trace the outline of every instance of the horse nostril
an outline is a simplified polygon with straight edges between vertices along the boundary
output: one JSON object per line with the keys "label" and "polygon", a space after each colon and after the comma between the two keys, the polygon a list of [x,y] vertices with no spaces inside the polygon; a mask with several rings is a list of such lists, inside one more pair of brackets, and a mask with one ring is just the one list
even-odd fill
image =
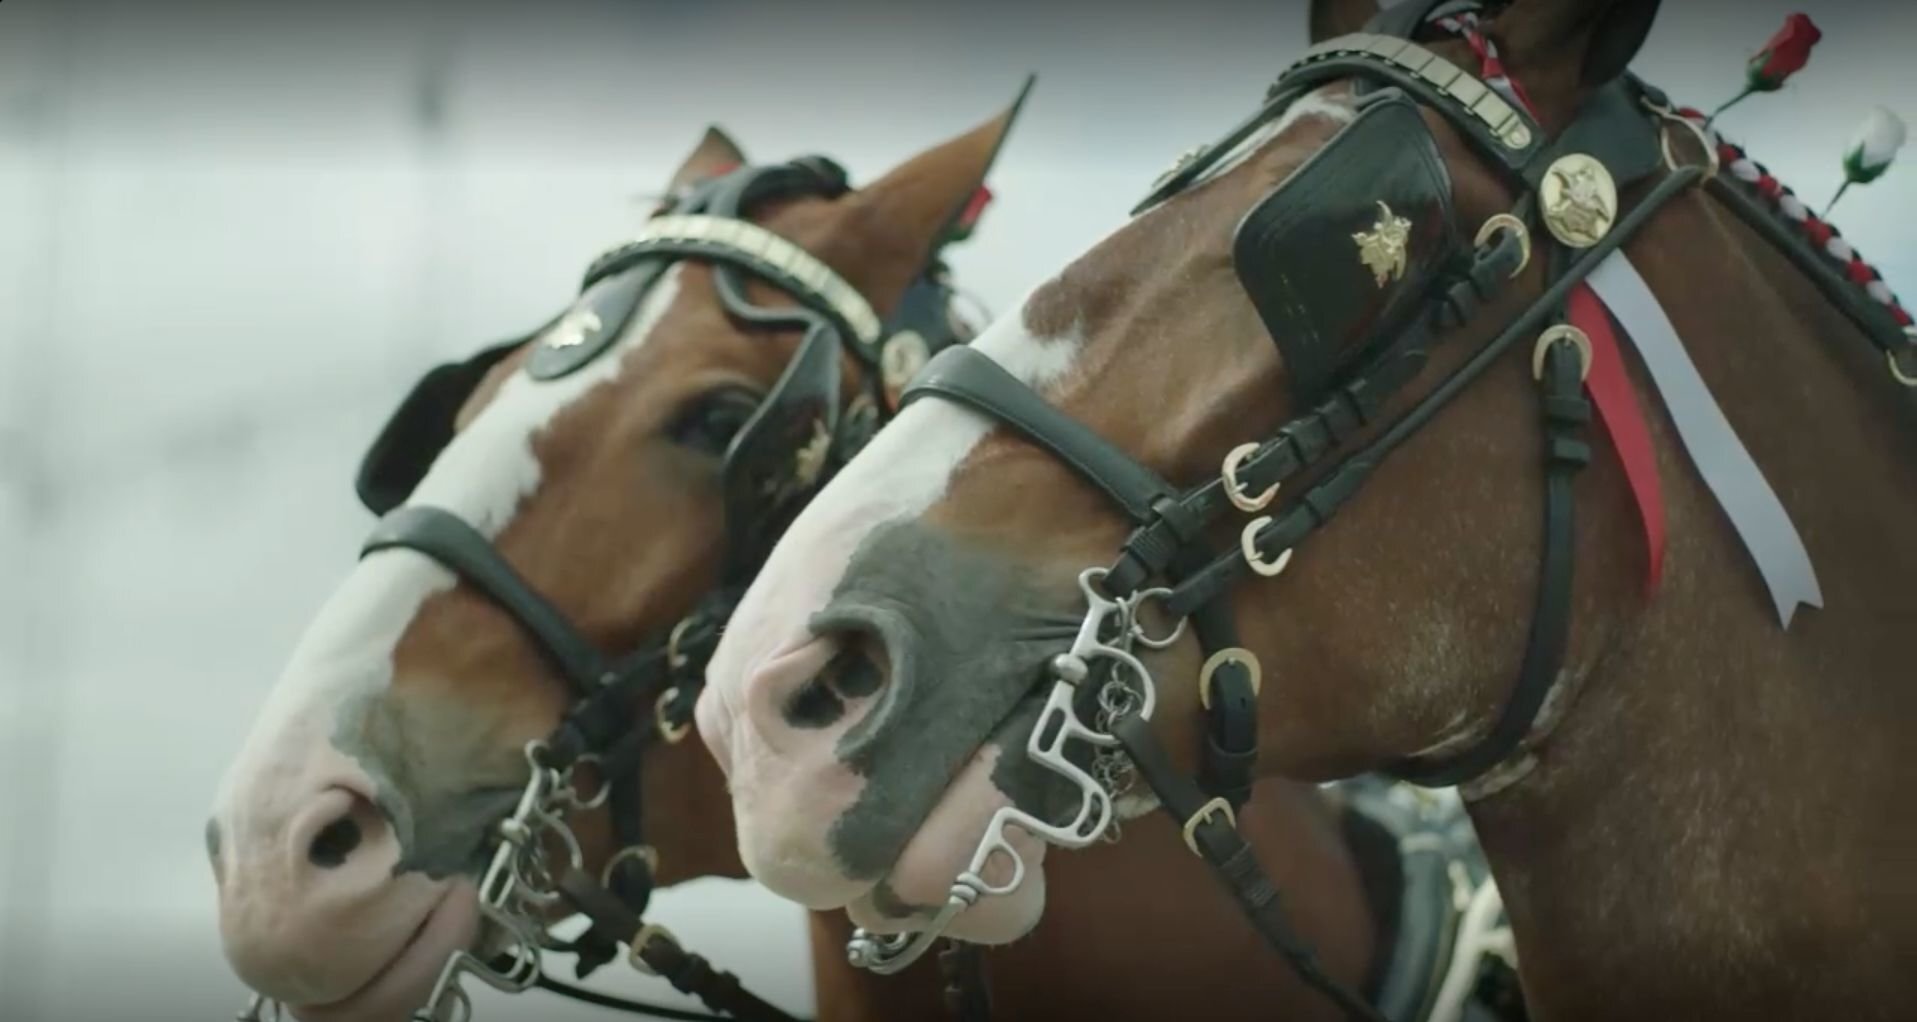
{"label": "horse nostril", "polygon": [[867,697],[877,692],[883,683],[883,672],[875,657],[876,652],[868,641],[861,641],[841,650],[820,675],[843,699],[855,699]]}
{"label": "horse nostril", "polygon": [[313,839],[308,850],[309,861],[314,865],[323,869],[332,869],[343,865],[348,857],[359,845],[363,837],[360,825],[352,817],[348,816],[334,821],[321,829]]}
{"label": "horse nostril", "polygon": [[842,720],[848,709],[848,703],[874,694],[883,686],[883,673],[867,643],[857,642],[841,648],[821,670],[792,693],[785,703],[783,715],[790,726],[806,729],[830,727]]}
{"label": "horse nostril", "polygon": [[807,729],[830,727],[842,718],[846,709],[845,704],[821,676],[815,676],[804,683],[791,695],[784,708],[785,719],[793,727]]}

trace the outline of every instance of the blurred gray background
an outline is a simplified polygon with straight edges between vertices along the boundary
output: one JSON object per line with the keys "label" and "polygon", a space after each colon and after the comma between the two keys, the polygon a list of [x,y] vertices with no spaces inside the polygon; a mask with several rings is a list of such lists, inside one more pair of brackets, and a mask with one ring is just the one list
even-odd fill
{"label": "blurred gray background", "polygon": [[[200,829],[218,777],[306,620],[350,565],[369,522],[348,485],[359,451],[402,392],[427,365],[536,325],[568,301],[585,262],[628,232],[707,123],[722,124],[760,161],[826,151],[862,180],[998,111],[1028,70],[1040,83],[990,182],[998,195],[977,236],[952,256],[959,282],[999,311],[1115,224],[1168,160],[1249,112],[1271,76],[1303,47],[1303,2],[1128,5],[825,4],[582,0],[519,5],[94,3],[10,0],[0,7],[0,1017],[12,1020],[103,1018],[138,1003],[144,1018],[229,1018],[243,994],[219,955]],[[1917,117],[1917,4],[1809,4],[1828,35],[1789,91],[1741,105],[1724,127],[1817,205],[1836,187],[1841,148],[1871,102]],[[669,892],[655,910],[687,939],[797,1011],[812,1008],[800,914],[748,885],[713,881]],[[1772,0],[1671,2],[1637,68],[1681,99],[1708,108],[1736,90],[1747,58],[1792,7]],[[1917,296],[1917,170],[1904,167],[1846,199],[1837,219],[1860,249]],[[537,993],[515,1002],[482,996],[480,1018],[595,1018]],[[669,997],[671,992],[627,974],[600,986]]]}

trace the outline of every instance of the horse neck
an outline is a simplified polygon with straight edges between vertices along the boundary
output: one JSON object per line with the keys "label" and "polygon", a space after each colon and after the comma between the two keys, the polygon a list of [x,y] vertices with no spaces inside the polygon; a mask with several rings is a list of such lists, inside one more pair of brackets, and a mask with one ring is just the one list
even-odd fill
{"label": "horse neck", "polygon": [[[1785,632],[1750,559],[1693,468],[1648,380],[1629,359],[1657,446],[1670,535],[1663,584],[1613,636],[1575,635],[1591,668],[1528,776],[1471,806],[1515,925],[1529,993],[1546,1018],[1576,1018],[1602,1003],[1604,1017],[1771,1018],[1877,1017],[1884,1005],[1917,1003],[1917,980],[1892,958],[1917,946],[1917,887],[1892,879],[1888,850],[1917,848],[1917,825],[1895,806],[1908,771],[1899,752],[1917,718],[1907,642],[1917,618],[1916,472],[1908,453],[1911,421],[1860,333],[1782,256],[1709,198],[1698,194],[1672,205],[1628,252],[1665,307],[1705,381],[1803,536],[1822,587],[1824,609],[1802,608]],[[1637,550],[1596,558],[1581,549],[1578,570],[1588,577],[1642,566]]]}

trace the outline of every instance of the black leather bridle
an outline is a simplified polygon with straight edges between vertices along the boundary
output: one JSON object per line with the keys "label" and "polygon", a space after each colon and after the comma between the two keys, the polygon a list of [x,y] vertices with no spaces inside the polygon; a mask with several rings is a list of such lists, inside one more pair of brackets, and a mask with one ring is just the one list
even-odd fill
{"label": "black leather bridle", "polygon": [[[642,921],[654,886],[655,855],[644,841],[639,778],[645,752],[656,742],[678,742],[688,733],[709,657],[740,595],[799,506],[868,440],[888,412],[888,389],[900,386],[898,364],[967,340],[971,327],[952,316],[953,293],[936,250],[891,317],[881,322],[854,289],[814,257],[746,218],[766,203],[808,196],[834,198],[849,189],[843,169],[821,156],[778,165],[740,168],[697,185],[661,206],[640,237],[593,262],[574,307],[529,337],[490,348],[427,374],[381,433],[363,462],[357,487],[366,506],[383,516],[363,545],[362,556],[397,549],[421,554],[444,566],[514,620],[571,693],[573,703],[553,733],[527,750],[533,777],[514,814],[498,823],[480,893],[483,913],[511,935],[515,948],[487,959],[463,953],[449,962],[421,1018],[436,1020],[446,1005],[471,1008],[457,981],[463,973],[508,991],[536,986],[584,1002],[667,1019],[793,1022],[790,1016],[683,946],[665,928]],[[452,418],[493,365],[526,345],[535,345],[520,371],[544,381],[576,371],[611,347],[639,304],[670,264],[688,258],[712,264],[718,298],[734,321],[754,329],[799,328],[805,337],[779,380],[731,440],[725,457],[726,555],[718,584],[669,629],[618,655],[609,655],[508,563],[486,535],[449,510],[407,501],[452,435]],[[543,951],[576,953],[581,980],[621,954],[622,946],[634,967],[661,976],[719,1016],[603,995],[551,979],[538,966]],[[584,869],[564,814],[605,806],[620,849],[599,877]],[[589,924],[580,937],[561,941],[524,905],[566,907]],[[791,307],[765,309],[746,297],[747,279],[766,282],[796,300]],[[839,392],[845,351],[853,355],[862,389],[842,412]]]}
{"label": "black leather bridle", "polygon": [[[1363,998],[1329,977],[1284,916],[1277,891],[1234,826],[1255,759],[1257,659],[1238,644],[1227,598],[1248,568],[1266,577],[1282,571],[1293,550],[1353,499],[1383,460],[1523,339],[1538,337],[1532,356],[1544,437],[1544,542],[1535,608],[1515,689],[1491,730],[1472,747],[1447,759],[1401,761],[1391,773],[1421,786],[1450,786],[1481,775],[1510,756],[1532,727],[1564,657],[1571,603],[1574,477],[1591,456],[1583,434],[1592,412],[1581,385],[1591,354],[1567,331],[1542,330],[1563,320],[1566,296],[1673,198],[1710,178],[1716,166],[1678,166],[1661,154],[1662,130],[1679,122],[1661,93],[1627,74],[1599,90],[1572,125],[1551,140],[1524,110],[1500,99],[1482,80],[1412,41],[1435,3],[1413,1],[1382,13],[1365,32],[1317,44],[1277,79],[1260,111],[1159,186],[1144,206],[1174,194],[1312,89],[1341,79],[1355,80],[1360,119],[1376,105],[1412,101],[1443,116],[1520,196],[1510,213],[1476,233],[1474,245],[1442,260],[1413,310],[1270,438],[1233,453],[1217,477],[1192,488],[1177,487],[1047,401],[981,351],[954,347],[935,358],[907,391],[904,402],[937,397],[982,413],[1050,453],[1108,496],[1134,527],[1102,579],[1107,598],[1134,601],[1147,585],[1170,585],[1161,605],[1172,621],[1189,620],[1207,659],[1199,681],[1208,723],[1196,780],[1176,767],[1140,713],[1120,715],[1110,728],[1166,811],[1183,826],[1189,846],[1210,865],[1263,937],[1309,982],[1357,1019],[1382,1018]],[[1574,152],[1598,160],[1620,185],[1662,177],[1592,245],[1545,251],[1547,286],[1541,296],[1395,420],[1384,417],[1392,399],[1416,380],[1440,336],[1471,321],[1528,263],[1541,179],[1557,160]],[[1253,513],[1237,549],[1219,555],[1205,536],[1234,507]],[[1310,476],[1308,488],[1265,510],[1282,488]],[[1056,680],[1081,684],[1083,664],[1075,679],[1059,666]],[[1382,431],[1359,444],[1360,433],[1375,425]]]}

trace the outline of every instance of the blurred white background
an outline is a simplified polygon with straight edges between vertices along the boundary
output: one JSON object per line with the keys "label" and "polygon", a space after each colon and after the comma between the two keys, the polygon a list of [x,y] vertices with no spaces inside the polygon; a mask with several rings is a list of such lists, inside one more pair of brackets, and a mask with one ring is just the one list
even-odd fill
{"label": "blurred white background", "polygon": [[[243,996],[218,951],[201,829],[215,783],[305,621],[351,564],[368,523],[349,480],[362,447],[404,389],[428,365],[536,325],[569,300],[586,261],[625,234],[708,122],[723,125],[761,162],[825,151],[863,180],[996,112],[1030,69],[1040,83],[991,181],[998,196],[977,236],[952,256],[960,283],[999,310],[1114,225],[1170,158],[1249,112],[1272,75],[1304,47],[1302,1],[1104,6],[852,5],[571,0],[517,6],[300,4],[201,6],[11,0],[0,7],[0,1016],[13,1020],[100,1018],[136,1002],[147,1019],[229,1017]],[[1837,185],[1839,152],[1870,103],[1915,116],[1917,4],[1810,4],[1828,36],[1787,93],[1741,105],[1724,127],[1815,203]],[[661,897],[656,912],[697,946],[795,1010],[812,1007],[799,912],[743,883],[701,882]],[[1668,8],[1637,69],[1688,103],[1711,106],[1738,87],[1745,59],[1792,7],[1772,0],[1685,0]],[[1905,167],[1847,198],[1837,219],[1860,248],[1917,297],[1917,170]],[[513,1002],[483,996],[480,1018],[596,1018],[537,993]],[[601,987],[670,996],[629,974]]]}

